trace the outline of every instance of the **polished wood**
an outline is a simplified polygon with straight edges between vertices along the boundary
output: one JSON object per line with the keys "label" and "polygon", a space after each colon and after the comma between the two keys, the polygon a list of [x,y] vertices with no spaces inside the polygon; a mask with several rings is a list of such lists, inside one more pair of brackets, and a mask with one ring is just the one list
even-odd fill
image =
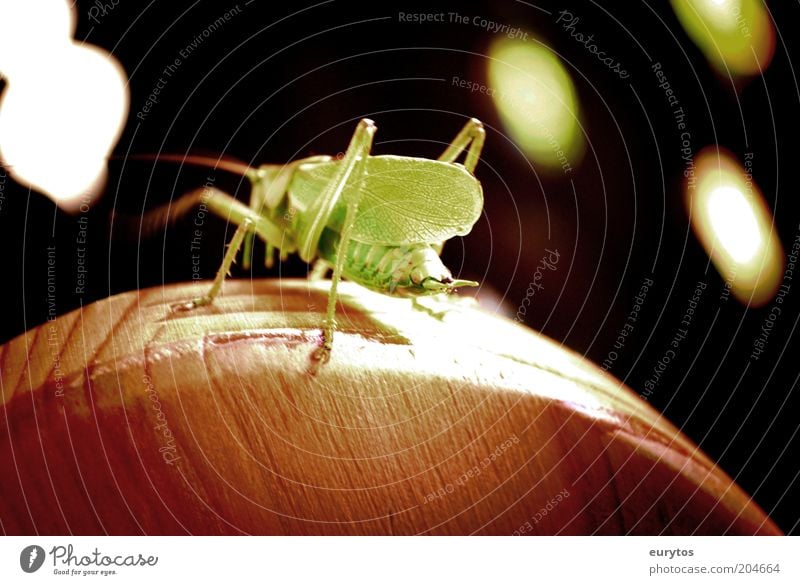
{"label": "polished wood", "polygon": [[0,352],[0,533],[15,534],[774,534],[780,531],[730,478],[640,397],[586,360],[536,332],[478,309],[468,298],[429,308],[440,318],[412,308],[409,300],[387,298],[344,282],[338,312],[339,326],[331,361],[321,366],[310,357],[320,344],[327,283],[267,280],[226,282],[223,296],[213,305],[188,312],[173,311],[170,306],[198,295],[206,282],[124,293],[47,322],[3,346]]}

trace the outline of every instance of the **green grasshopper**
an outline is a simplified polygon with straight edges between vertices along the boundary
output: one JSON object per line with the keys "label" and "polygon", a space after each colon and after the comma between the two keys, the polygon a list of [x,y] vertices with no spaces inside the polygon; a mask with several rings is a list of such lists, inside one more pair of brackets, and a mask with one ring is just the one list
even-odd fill
{"label": "green grasshopper", "polygon": [[[478,282],[454,279],[439,257],[446,239],[468,234],[482,212],[483,197],[481,186],[474,173],[486,137],[482,122],[471,118],[437,160],[391,155],[370,156],[376,125],[369,119],[360,120],[343,157],[313,156],[282,165],[262,165],[257,168],[196,157],[161,156],[157,158],[218,167],[243,174],[253,183],[249,207],[216,188],[206,187],[191,192],[170,205],[173,218],[187,213],[199,203],[238,226],[208,293],[178,307],[187,311],[214,302],[240,248],[244,242],[244,267],[248,269],[255,235],[266,243],[266,267],[272,267],[276,250],[283,261],[293,252],[306,262],[317,260],[311,275],[323,276],[331,266],[334,270],[329,291],[323,344],[314,357],[325,362],[332,351],[338,283],[342,277],[383,294],[412,297],[451,292],[457,287],[478,286]],[[464,165],[455,162],[466,149]]]}

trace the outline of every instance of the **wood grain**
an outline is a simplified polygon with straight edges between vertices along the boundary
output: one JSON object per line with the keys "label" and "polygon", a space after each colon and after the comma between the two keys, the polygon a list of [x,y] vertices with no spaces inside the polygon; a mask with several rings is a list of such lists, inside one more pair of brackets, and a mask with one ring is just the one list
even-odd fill
{"label": "wood grain", "polygon": [[190,312],[172,312],[170,305],[197,295],[200,285],[182,285],[127,293],[94,304],[27,332],[0,349],[0,470],[0,531],[8,534],[779,534],[779,530],[735,484],[688,440],[629,389],[588,362],[541,335],[459,301],[439,320],[411,308],[409,301],[386,298],[345,283],[339,309],[340,325],[331,362],[315,370],[311,355],[320,342],[326,283],[267,281],[229,281],[217,304]]}

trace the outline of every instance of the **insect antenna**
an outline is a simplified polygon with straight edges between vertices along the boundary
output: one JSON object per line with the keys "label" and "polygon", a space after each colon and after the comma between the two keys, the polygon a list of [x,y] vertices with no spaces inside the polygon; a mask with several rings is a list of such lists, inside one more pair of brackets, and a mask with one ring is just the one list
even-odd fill
{"label": "insect antenna", "polygon": [[144,212],[140,216],[112,211],[112,225],[119,230],[116,235],[126,239],[137,238],[145,239],[164,231],[168,227],[175,224],[179,219],[187,215],[202,203],[207,190],[206,188],[198,188],[170,202]]}
{"label": "insect antenna", "polygon": [[[117,227],[117,235],[124,238],[147,238],[165,230],[169,226],[174,224],[202,203],[204,197],[210,194],[208,187],[193,190],[168,203],[146,211],[138,216],[112,211],[112,224]],[[217,156],[143,153],[123,156],[113,155],[109,160],[122,161],[135,160],[140,161],[165,162],[202,167],[207,169],[220,170],[252,179],[257,176],[257,170],[247,164],[232,157],[223,157]]]}
{"label": "insect antenna", "polygon": [[254,176],[257,170],[244,162],[229,156],[215,156],[193,155],[144,153],[124,156],[112,155],[111,160],[123,161],[130,160],[176,163],[182,165],[188,165],[229,172],[241,176],[245,176],[249,177]]}

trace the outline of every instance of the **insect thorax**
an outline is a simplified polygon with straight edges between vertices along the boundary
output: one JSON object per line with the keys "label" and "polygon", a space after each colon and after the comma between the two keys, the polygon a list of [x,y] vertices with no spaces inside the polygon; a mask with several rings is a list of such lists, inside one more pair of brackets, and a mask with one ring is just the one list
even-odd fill
{"label": "insect thorax", "polygon": [[[452,278],[450,271],[445,267],[435,249],[430,244],[415,244],[404,246],[388,246],[369,244],[350,240],[344,261],[343,274],[345,278],[377,292],[402,296],[417,296],[442,292],[442,287],[431,286],[432,282],[442,284],[450,282]],[[321,239],[319,249],[320,257],[331,264],[335,261],[339,238],[337,233],[331,230],[326,230]]]}

